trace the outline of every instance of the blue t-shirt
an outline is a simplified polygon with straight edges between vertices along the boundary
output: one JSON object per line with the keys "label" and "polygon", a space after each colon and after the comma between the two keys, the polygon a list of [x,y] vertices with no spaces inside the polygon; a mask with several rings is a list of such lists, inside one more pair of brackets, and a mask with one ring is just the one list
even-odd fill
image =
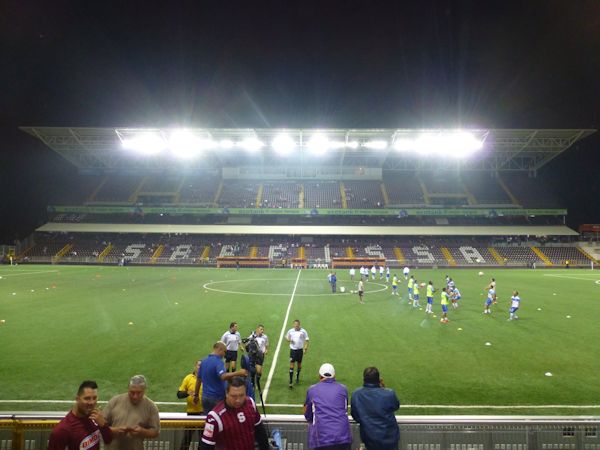
{"label": "blue t-shirt", "polygon": [[202,393],[203,397],[220,400],[225,399],[225,394],[226,382],[220,378],[223,373],[225,373],[225,366],[223,360],[220,356],[213,354],[209,354],[206,358],[202,360],[198,374],[198,378],[202,380]]}

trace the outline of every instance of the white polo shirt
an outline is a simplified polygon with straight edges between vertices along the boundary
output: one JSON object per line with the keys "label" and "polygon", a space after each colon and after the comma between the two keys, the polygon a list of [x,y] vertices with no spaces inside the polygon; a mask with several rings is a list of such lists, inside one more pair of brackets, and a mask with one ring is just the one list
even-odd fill
{"label": "white polo shirt", "polygon": [[290,341],[290,349],[297,350],[304,348],[305,341],[309,341],[309,337],[305,329],[301,328],[297,330],[294,327],[287,332],[287,337]]}

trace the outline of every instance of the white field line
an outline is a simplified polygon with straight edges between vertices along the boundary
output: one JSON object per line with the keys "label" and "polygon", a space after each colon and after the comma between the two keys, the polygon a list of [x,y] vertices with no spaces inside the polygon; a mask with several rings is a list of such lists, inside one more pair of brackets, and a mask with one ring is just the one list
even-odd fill
{"label": "white field line", "polygon": [[36,271],[28,272],[8,273],[0,273],[0,276],[5,277],[10,277],[24,275],[46,274],[51,273],[56,273],[60,271],[58,270],[51,270],[47,271]]}
{"label": "white field line", "polygon": [[268,393],[272,379],[274,374],[277,361],[278,357],[284,337],[285,330],[288,323],[289,316],[295,295],[302,270],[301,268],[298,273],[287,309],[285,317],[283,321],[280,333],[279,339],[275,353],[273,357],[273,364],[271,365],[267,380],[265,387],[263,391],[263,399],[266,403]]}
{"label": "white field line", "polygon": [[586,278],[571,276],[567,275],[551,274],[545,274],[542,276],[552,277],[563,278],[579,280],[594,282],[598,281],[596,280],[598,276],[599,275],[592,275],[595,277],[594,279],[590,278]]}
{"label": "white field line", "polygon": [[[495,409],[499,410],[522,409],[600,409],[600,405],[509,405],[441,405],[437,404],[429,405],[403,404],[400,408],[413,409]],[[72,404],[74,400],[0,400],[0,404]],[[298,409],[304,406],[301,404],[272,404],[266,403],[265,406],[281,408],[294,408]],[[158,405],[185,405],[185,403],[179,402],[166,402],[154,401]],[[104,404],[108,401],[100,401],[98,403]]]}

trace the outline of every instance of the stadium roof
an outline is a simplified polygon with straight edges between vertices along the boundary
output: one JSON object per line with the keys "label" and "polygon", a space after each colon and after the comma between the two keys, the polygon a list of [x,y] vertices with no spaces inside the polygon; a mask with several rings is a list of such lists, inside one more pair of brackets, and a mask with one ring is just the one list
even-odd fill
{"label": "stadium roof", "polygon": [[[21,130],[37,138],[80,169],[109,171],[128,170],[190,170],[219,169],[227,167],[246,167],[259,173],[266,167],[292,168],[302,177],[317,168],[330,167],[334,170],[352,167],[379,168],[385,171],[413,171],[433,169],[450,169],[492,171],[536,171],[580,140],[594,133],[595,129],[479,129],[467,130],[377,129],[205,129],[189,129],[185,132],[193,136],[201,150],[196,158],[175,158],[172,154],[160,153],[151,155],[135,153],[124,148],[136,138],[157,136],[167,142],[176,130],[164,128],[82,128],[60,127],[20,127]],[[438,147],[430,154],[419,148],[403,148],[402,142],[414,142],[425,136],[432,137],[467,132],[483,147],[464,157],[457,157],[458,153],[446,147],[440,148],[439,140],[433,142]],[[289,153],[285,156],[278,153],[273,143],[282,133],[286,134]],[[323,150],[316,154],[315,149]]]}

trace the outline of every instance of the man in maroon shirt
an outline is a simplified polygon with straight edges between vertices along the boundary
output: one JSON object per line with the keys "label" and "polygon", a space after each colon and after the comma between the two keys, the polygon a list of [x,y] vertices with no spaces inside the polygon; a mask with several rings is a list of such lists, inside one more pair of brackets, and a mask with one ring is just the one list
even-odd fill
{"label": "man in maroon shirt", "polygon": [[98,387],[96,382],[88,380],[83,382],[80,386],[76,397],[76,401],[71,411],[59,423],[53,430],[50,436],[47,449],[50,450],[77,450],[85,448],[87,450],[96,450],[100,449],[100,438],[107,444],[111,442],[112,436],[110,429],[103,416],[100,410],[96,409],[98,397],[97,392]]}
{"label": "man in maroon shirt", "polygon": [[234,377],[227,385],[225,400],[220,402],[208,413],[201,444],[202,450],[251,450],[255,450],[255,439],[258,444],[260,450],[269,450],[267,433],[254,401],[246,395],[246,384],[242,378]]}

